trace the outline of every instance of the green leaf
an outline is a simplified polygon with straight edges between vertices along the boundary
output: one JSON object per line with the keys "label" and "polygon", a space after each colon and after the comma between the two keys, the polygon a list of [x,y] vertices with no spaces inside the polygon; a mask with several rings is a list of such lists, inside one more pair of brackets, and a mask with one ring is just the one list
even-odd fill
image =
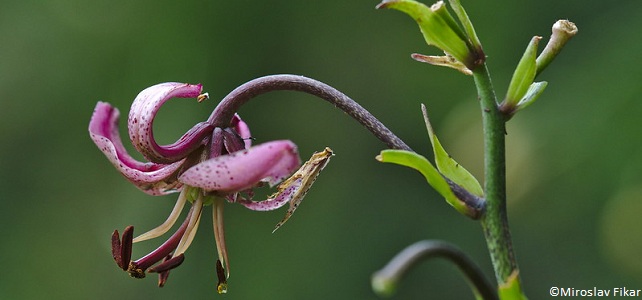
{"label": "green leaf", "polygon": [[466,12],[461,4],[459,0],[449,0],[450,5],[453,10],[459,19],[466,33],[474,48],[481,52],[482,47],[479,39],[476,34],[475,30]]}
{"label": "green leaf", "polygon": [[534,82],[529,88],[525,95],[518,103],[516,109],[516,111],[518,111],[525,108],[530,105],[538,99],[547,86],[548,83],[544,81],[540,82]]}
{"label": "green leaf", "polygon": [[473,48],[469,44],[466,35],[453,18],[448,11],[443,1],[439,1],[430,7],[413,0],[384,0],[376,8],[392,8],[403,12],[407,14],[415,20],[419,26],[425,40],[429,44],[439,48],[446,53],[451,55],[471,69],[474,67],[474,56],[471,50]]}
{"label": "green leaf", "polygon": [[515,70],[508,89],[506,97],[502,105],[502,111],[512,111],[520,100],[524,97],[535,78],[537,68],[536,64],[537,48],[541,37],[535,35],[531,40]]}
{"label": "green leaf", "polygon": [[412,168],[420,172],[426,179],[429,184],[440,194],[445,198],[447,202],[459,212],[465,215],[469,215],[470,213],[469,208],[460,200],[455,196],[447,182],[435,167],[424,157],[412,151],[400,150],[384,150],[375,158],[379,161],[389,163],[393,163]]}
{"label": "green leaf", "polygon": [[439,171],[442,174],[472,194],[483,198],[483,189],[475,177],[451,157],[445,150],[436,136],[432,127],[429,121],[425,105],[422,104],[421,107],[435,157],[435,162]]}

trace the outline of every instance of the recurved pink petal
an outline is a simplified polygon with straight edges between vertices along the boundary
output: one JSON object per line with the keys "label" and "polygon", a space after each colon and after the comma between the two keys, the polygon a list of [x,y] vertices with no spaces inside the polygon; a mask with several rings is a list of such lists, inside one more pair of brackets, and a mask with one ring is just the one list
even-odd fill
{"label": "recurved pink petal", "polygon": [[129,135],[132,142],[136,149],[152,162],[161,163],[171,163],[179,160],[185,157],[192,151],[201,145],[205,137],[211,135],[212,127],[206,122],[198,123],[173,144],[161,146],[156,143],[153,136],[153,122],[156,115],[161,106],[168,100],[175,97],[180,98],[195,98],[199,96],[203,87],[199,84],[195,85],[183,83],[168,82],[155,85],[147,88],[139,93],[132,104],[129,115],[128,122]]}
{"label": "recurved pink petal", "polygon": [[147,162],[141,162],[131,157],[123,146],[118,129],[119,110],[106,103],[102,102],[98,102],[93,113],[89,126],[89,130],[90,136],[99,149],[104,153],[109,160],[125,177],[139,188],[145,192],[152,195],[159,195],[174,192],[176,188],[180,187],[181,183],[177,181],[174,174],[181,165],[183,161],[165,165]]}
{"label": "recurved pink petal", "polygon": [[295,143],[287,140],[279,140],[261,144],[248,149],[213,158],[198,164],[185,171],[179,178],[182,183],[209,191],[217,191],[225,193],[239,192],[250,188],[263,181],[273,185],[278,183],[298,168],[300,161]]}

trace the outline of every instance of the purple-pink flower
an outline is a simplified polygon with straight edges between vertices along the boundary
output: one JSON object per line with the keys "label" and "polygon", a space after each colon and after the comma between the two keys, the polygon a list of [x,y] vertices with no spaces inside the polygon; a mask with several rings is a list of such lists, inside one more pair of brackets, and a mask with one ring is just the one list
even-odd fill
{"label": "purple-pink flower", "polygon": [[[157,145],[153,135],[153,121],[160,107],[171,98],[196,98],[200,101],[207,97],[201,86],[181,83],[162,83],[143,90],[132,103],[128,118],[128,133],[133,146],[149,161],[141,162],[130,156],[124,147],[118,131],[119,110],[103,102],[97,103],[89,125],[90,137],[117,170],[139,189],[150,195],[179,194],[175,207],[166,222],[134,239],[132,226],[126,227],[121,236],[117,230],[112,236],[112,254],[119,267],[126,271],[133,277],[142,278],[148,272],[159,272],[159,287],[164,285],[170,270],[181,264],[184,259],[184,254],[194,237],[204,206],[212,205],[214,230],[219,258],[216,268],[219,282],[218,289],[219,293],[226,292],[229,263],[224,236],[222,215],[224,202],[238,202],[251,209],[260,210],[269,210],[281,207],[297,194],[301,197],[306,193],[299,190],[301,180],[288,180],[295,184],[286,188],[279,187],[279,192],[264,201],[258,202],[252,201],[252,188],[266,183],[273,187],[296,171],[300,163],[296,145],[288,140],[277,140],[253,146],[249,126],[236,114],[226,127],[214,127],[210,121],[198,123],[171,145]],[[133,243],[157,237],[165,233],[173,226],[186,202],[191,202],[190,211],[180,227],[157,249],[137,260],[131,260],[131,249]]]}

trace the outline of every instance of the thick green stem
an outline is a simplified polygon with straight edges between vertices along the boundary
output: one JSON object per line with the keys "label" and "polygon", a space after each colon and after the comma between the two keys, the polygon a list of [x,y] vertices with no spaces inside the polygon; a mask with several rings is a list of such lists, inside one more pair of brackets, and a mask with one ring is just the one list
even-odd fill
{"label": "thick green stem", "polygon": [[510,276],[517,273],[517,264],[514,256],[508,223],[506,208],[506,185],[505,162],[505,119],[503,114],[499,111],[496,98],[486,64],[476,67],[473,74],[482,110],[484,138],[485,166],[485,186],[486,210],[481,221],[497,280],[500,285],[507,283]]}

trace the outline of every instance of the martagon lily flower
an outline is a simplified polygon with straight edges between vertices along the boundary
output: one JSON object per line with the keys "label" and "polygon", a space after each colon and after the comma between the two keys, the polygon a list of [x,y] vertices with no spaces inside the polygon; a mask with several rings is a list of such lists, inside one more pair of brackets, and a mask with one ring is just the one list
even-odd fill
{"label": "martagon lily flower", "polygon": [[[118,128],[119,111],[108,103],[98,102],[93,113],[89,126],[90,137],[118,171],[143,192],[152,195],[179,193],[178,199],[167,220],[159,226],[137,237],[133,238],[133,226],[129,226],[122,232],[122,239],[117,229],[112,236],[112,255],[119,267],[135,278],[144,278],[147,272],[158,273],[161,288],[165,283],[170,270],[180,265],[185,258],[184,254],[194,238],[204,206],[212,205],[213,225],[218,254],[217,266],[218,292],[225,293],[230,270],[224,235],[223,214],[223,202],[239,203],[250,209],[262,211],[277,209],[290,201],[290,210],[279,226],[290,216],[332,154],[328,147],[321,156],[316,152],[316,160],[307,164],[293,176],[279,185],[277,192],[264,201],[252,201],[252,188],[265,184],[274,186],[296,171],[301,162],[295,144],[288,140],[271,141],[252,147],[249,127],[236,113],[226,128],[212,126],[211,120],[197,124],[171,145],[158,145],[154,139],[152,129],[155,116],[162,105],[171,98],[197,98],[199,102],[208,98],[207,93],[202,94],[202,86],[182,83],[162,83],[143,90],[135,99],[129,112],[128,123],[129,136],[134,147],[149,161],[141,163],[129,155],[120,138]],[[137,260],[131,260],[132,244],[157,237],[167,232],[174,224],[187,201],[191,203],[191,208],[181,226],[157,249]]]}

